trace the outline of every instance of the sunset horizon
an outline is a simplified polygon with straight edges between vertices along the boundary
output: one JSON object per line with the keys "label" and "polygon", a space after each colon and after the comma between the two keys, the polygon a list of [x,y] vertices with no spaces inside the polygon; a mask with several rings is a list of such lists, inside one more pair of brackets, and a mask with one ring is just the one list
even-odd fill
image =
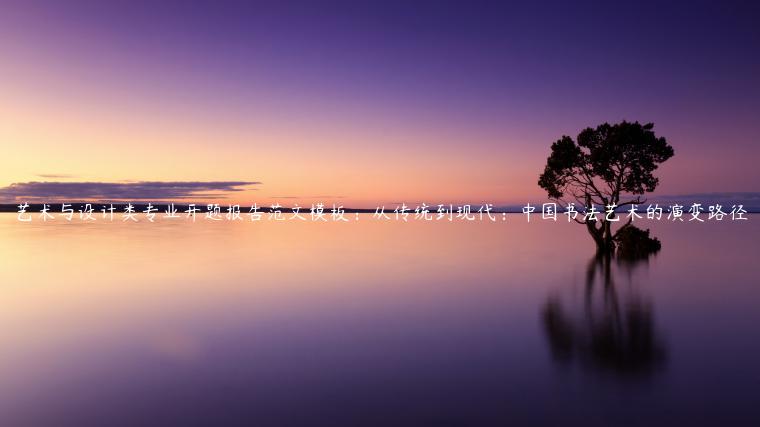
{"label": "sunset horizon", "polygon": [[719,2],[403,1],[135,0],[0,1],[0,350],[0,427],[260,426],[265,427],[592,426],[758,426],[757,391],[760,379],[760,266],[757,261],[760,244],[760,3],[739,0]]}

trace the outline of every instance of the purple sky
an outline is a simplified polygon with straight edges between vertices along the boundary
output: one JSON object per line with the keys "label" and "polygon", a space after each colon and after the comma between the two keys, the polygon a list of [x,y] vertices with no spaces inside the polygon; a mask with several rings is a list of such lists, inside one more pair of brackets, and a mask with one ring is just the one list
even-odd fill
{"label": "purple sky", "polygon": [[[287,135],[300,129],[330,141],[345,128],[355,153],[369,152],[375,161],[346,153],[337,137],[324,149],[331,166],[340,166],[342,156],[354,166],[353,178],[361,180],[361,170],[392,168],[398,158],[413,156],[439,171],[500,167],[492,158],[504,158],[503,167],[517,172],[489,174],[461,185],[443,181],[457,198],[498,178],[523,189],[514,196],[541,195],[535,183],[551,143],[565,133],[574,136],[584,127],[626,119],[648,122],[676,148],[676,155],[662,171],[662,193],[682,193],[760,190],[758,135],[760,131],[760,7],[750,2],[719,2],[598,4],[479,2],[205,2],[169,2],[96,2],[4,3],[0,17],[0,47],[12,64],[0,81],[17,88],[20,99],[36,87],[52,96],[72,96],[65,88],[74,86],[80,95],[73,102],[95,109],[107,94],[124,96],[113,111],[127,122],[132,111],[146,112],[154,103],[166,117],[186,115],[205,118],[204,128],[244,129],[253,120],[270,135]],[[292,171],[278,175],[262,166],[247,175],[197,177],[188,172],[162,177],[139,172],[127,177],[86,170],[39,170],[21,148],[15,176],[0,176],[4,186],[40,174],[85,175],[99,181],[132,180],[225,180],[264,181],[263,194],[316,193],[342,194],[351,199],[392,197],[393,188],[384,192],[338,185],[343,175],[302,191],[294,184],[300,177]],[[295,164],[292,170],[305,169],[314,143],[306,138],[279,146],[220,139],[213,148],[235,152],[267,151],[261,164]],[[411,194],[422,196],[437,184],[429,180]],[[509,201],[506,187],[498,187],[492,198]],[[424,161],[424,153],[437,153],[429,163]],[[30,83],[32,74],[45,84]]]}

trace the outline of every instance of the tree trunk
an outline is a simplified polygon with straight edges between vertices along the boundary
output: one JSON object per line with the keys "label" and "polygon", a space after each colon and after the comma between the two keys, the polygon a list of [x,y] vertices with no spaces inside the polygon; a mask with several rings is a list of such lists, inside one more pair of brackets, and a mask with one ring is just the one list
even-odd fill
{"label": "tree trunk", "polygon": [[613,239],[612,226],[611,222],[607,221],[602,221],[604,233],[603,234],[603,242],[604,246],[603,249],[605,253],[610,253],[614,252],[615,247]]}
{"label": "tree trunk", "polygon": [[586,222],[587,229],[594,241],[597,247],[597,253],[601,255],[608,255],[613,253],[615,248],[611,227],[611,223],[607,221],[602,221],[598,229],[593,221]]}

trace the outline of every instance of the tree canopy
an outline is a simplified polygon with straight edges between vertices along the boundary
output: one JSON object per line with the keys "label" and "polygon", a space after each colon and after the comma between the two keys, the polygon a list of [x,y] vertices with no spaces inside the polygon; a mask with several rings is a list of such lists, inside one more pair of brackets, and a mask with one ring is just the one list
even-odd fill
{"label": "tree canopy", "polygon": [[[641,195],[655,190],[660,180],[653,174],[659,165],[673,156],[675,152],[664,137],[655,136],[653,123],[623,122],[612,125],[605,123],[593,128],[587,128],[580,132],[575,141],[570,136],[565,136],[553,143],[544,171],[539,178],[538,185],[547,191],[549,197],[565,205],[572,203],[585,207],[596,205],[618,208],[627,205],[643,203]],[[609,222],[603,218],[599,221],[584,220],[575,220],[585,224],[600,249],[614,250],[614,235]]]}

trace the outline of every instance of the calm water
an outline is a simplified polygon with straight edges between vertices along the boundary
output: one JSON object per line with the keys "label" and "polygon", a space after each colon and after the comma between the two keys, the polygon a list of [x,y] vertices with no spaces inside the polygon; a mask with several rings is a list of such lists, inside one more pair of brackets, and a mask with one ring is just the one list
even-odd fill
{"label": "calm water", "polygon": [[623,425],[676,423],[682,425],[760,425],[760,216],[750,216],[750,221],[700,224],[648,223],[664,247],[658,255],[638,264],[594,263],[591,242],[579,225],[531,221],[512,214],[505,223],[413,223],[375,222],[368,215],[353,223],[138,223],[18,223],[13,214],[0,214],[0,426],[167,425],[351,425]]}

